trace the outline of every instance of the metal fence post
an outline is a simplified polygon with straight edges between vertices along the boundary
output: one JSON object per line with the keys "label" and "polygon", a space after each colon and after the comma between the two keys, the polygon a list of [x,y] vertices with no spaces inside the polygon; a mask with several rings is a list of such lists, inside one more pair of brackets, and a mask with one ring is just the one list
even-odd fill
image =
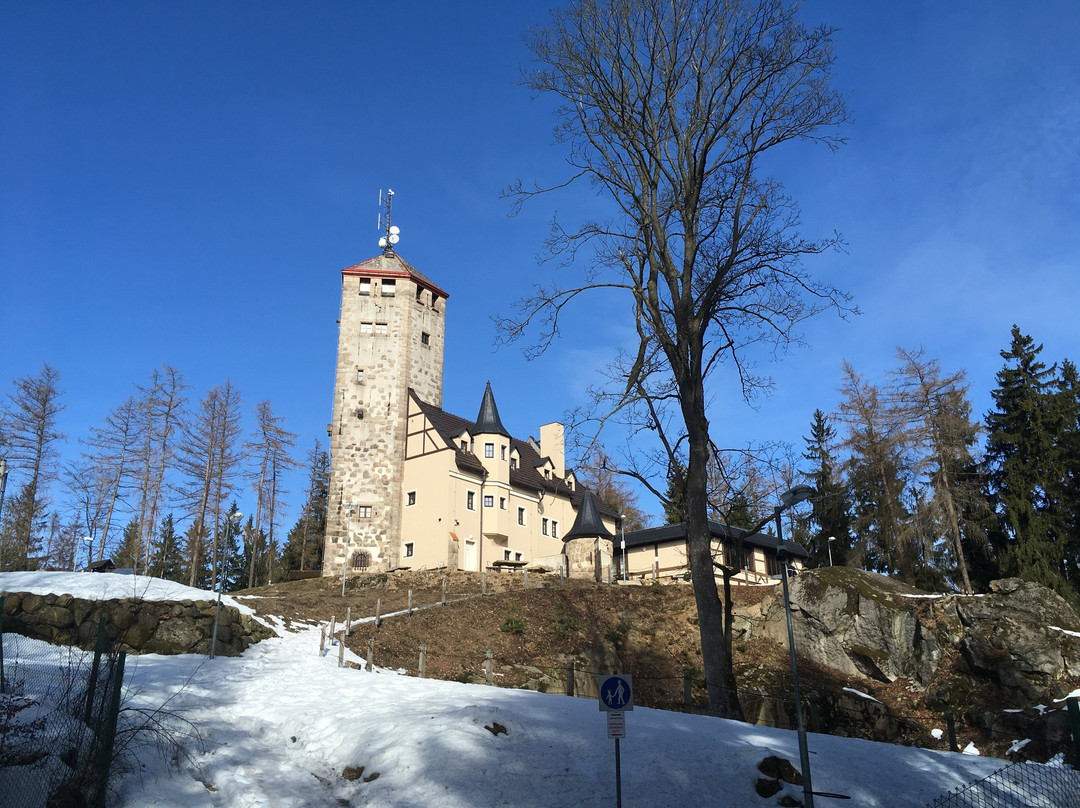
{"label": "metal fence post", "polygon": [[3,653],[3,618],[4,596],[0,594],[0,694],[4,694],[6,690]]}
{"label": "metal fence post", "polygon": [[1080,761],[1080,703],[1076,697],[1071,696],[1066,699],[1069,721],[1077,760]]}
{"label": "metal fence post", "polygon": [[126,653],[121,650],[118,655],[117,661],[113,673],[113,686],[109,709],[105,724],[105,731],[101,749],[101,762],[98,774],[98,786],[94,805],[98,808],[104,808],[108,775],[112,758],[112,749],[115,738],[123,679],[123,675]]}
{"label": "metal fence post", "polygon": [[88,684],[84,714],[84,722],[89,726],[91,722],[96,686],[100,668],[100,661],[106,636],[106,620],[103,614],[99,621],[95,648],[95,652]]}

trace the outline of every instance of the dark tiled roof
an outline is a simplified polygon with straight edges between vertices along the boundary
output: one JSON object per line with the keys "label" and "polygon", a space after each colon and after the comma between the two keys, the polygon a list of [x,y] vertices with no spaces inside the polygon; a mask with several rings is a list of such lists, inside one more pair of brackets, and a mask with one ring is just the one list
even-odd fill
{"label": "dark tiled roof", "polygon": [[510,436],[501,421],[490,383],[489,381],[486,386],[485,391],[475,425],[476,433],[481,434],[498,434],[509,438]]}
{"label": "dark tiled roof", "polygon": [[[686,523],[677,523],[629,532],[625,536],[626,545],[629,548],[673,541],[681,541],[686,539]],[[747,545],[761,548],[775,553],[778,547],[778,542],[775,536],[761,533],[749,534],[746,530],[710,520],[709,529],[714,538],[723,541],[740,539]],[[802,559],[808,558],[808,553],[799,543],[784,540],[784,546],[792,556]]]}
{"label": "dark tiled roof", "polygon": [[448,294],[422,273],[396,253],[392,252],[388,254],[382,254],[345,268],[341,272],[351,274],[371,274],[376,276],[397,277],[408,276],[421,285],[436,292],[443,298],[447,298]]}
{"label": "dark tiled roof", "polygon": [[585,491],[572,528],[562,537],[565,542],[573,539],[587,537],[592,538],[598,536],[602,538],[613,539],[614,537],[604,526],[597,509],[597,503],[591,492]]}
{"label": "dark tiled roof", "polygon": [[[510,484],[519,488],[558,495],[568,498],[575,508],[579,508],[588,490],[578,482],[572,489],[563,478],[546,478],[536,468],[543,465],[543,460],[530,442],[508,435],[511,451],[516,451],[520,458],[518,468],[509,470]],[[461,450],[458,438],[464,432],[474,435],[481,434],[474,422],[447,412],[420,399],[413,390],[409,390],[411,395],[425,415],[446,442],[447,446],[455,449],[458,469],[481,476],[484,468],[480,460],[471,452]],[[596,501],[597,511],[608,518],[616,518],[619,513]]]}

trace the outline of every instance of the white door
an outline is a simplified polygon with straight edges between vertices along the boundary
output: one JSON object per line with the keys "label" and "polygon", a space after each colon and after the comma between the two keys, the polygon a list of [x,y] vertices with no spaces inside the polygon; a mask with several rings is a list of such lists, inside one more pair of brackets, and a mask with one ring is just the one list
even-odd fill
{"label": "white door", "polygon": [[477,551],[476,542],[472,539],[466,539],[464,556],[462,568],[467,571],[476,571],[478,562],[477,557]]}

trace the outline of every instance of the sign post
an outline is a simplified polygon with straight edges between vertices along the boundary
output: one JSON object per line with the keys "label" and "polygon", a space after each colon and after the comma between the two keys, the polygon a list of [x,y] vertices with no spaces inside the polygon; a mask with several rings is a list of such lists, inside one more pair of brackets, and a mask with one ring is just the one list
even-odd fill
{"label": "sign post", "polygon": [[616,674],[608,676],[598,675],[599,710],[607,713],[608,738],[614,738],[615,744],[616,803],[617,808],[621,808],[621,777],[620,740],[625,738],[625,713],[633,709],[632,675],[626,674]]}

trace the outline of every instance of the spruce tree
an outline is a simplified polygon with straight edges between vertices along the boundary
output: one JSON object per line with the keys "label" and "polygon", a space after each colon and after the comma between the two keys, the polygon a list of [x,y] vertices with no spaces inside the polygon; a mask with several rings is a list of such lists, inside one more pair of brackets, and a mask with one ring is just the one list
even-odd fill
{"label": "spruce tree", "polygon": [[[806,448],[803,457],[810,463],[806,476],[816,492],[810,499],[812,510],[808,520],[813,529],[808,530],[808,548],[812,566],[821,566],[830,562],[838,566],[846,565],[852,544],[850,521],[849,499],[845,485],[838,472],[838,467],[834,457],[836,434],[826,415],[819,409],[815,409],[811,425],[810,436],[805,438]],[[833,538],[830,555],[830,537]]]}
{"label": "spruce tree", "polygon": [[319,569],[321,562],[326,529],[329,488],[329,456],[316,439],[313,449],[308,452],[309,481],[306,500],[299,518],[286,537],[286,545],[282,554],[282,563],[278,565],[278,580],[286,578],[290,569],[303,571]]}
{"label": "spruce tree", "polygon": [[141,551],[142,547],[140,524],[138,517],[132,517],[123,530],[122,542],[120,547],[113,556],[115,567],[137,569],[142,555]]}
{"label": "spruce tree", "polygon": [[1039,358],[1043,347],[1013,325],[1010,349],[1000,352],[1006,364],[996,375],[998,387],[991,393],[996,406],[987,416],[987,446],[986,455],[992,504],[997,515],[996,543],[1003,554],[1007,573],[1050,586],[1068,597],[1071,589],[1066,582],[1064,562],[1068,533],[1054,494],[1060,490],[1065,471],[1058,438],[1060,421],[1054,397],[1054,380],[1056,365],[1047,367]]}
{"label": "spruce tree", "polygon": [[159,526],[157,541],[154,548],[149,575],[169,580],[178,581],[183,580],[183,556],[180,537],[176,532],[173,514],[169,513],[162,518]]}

